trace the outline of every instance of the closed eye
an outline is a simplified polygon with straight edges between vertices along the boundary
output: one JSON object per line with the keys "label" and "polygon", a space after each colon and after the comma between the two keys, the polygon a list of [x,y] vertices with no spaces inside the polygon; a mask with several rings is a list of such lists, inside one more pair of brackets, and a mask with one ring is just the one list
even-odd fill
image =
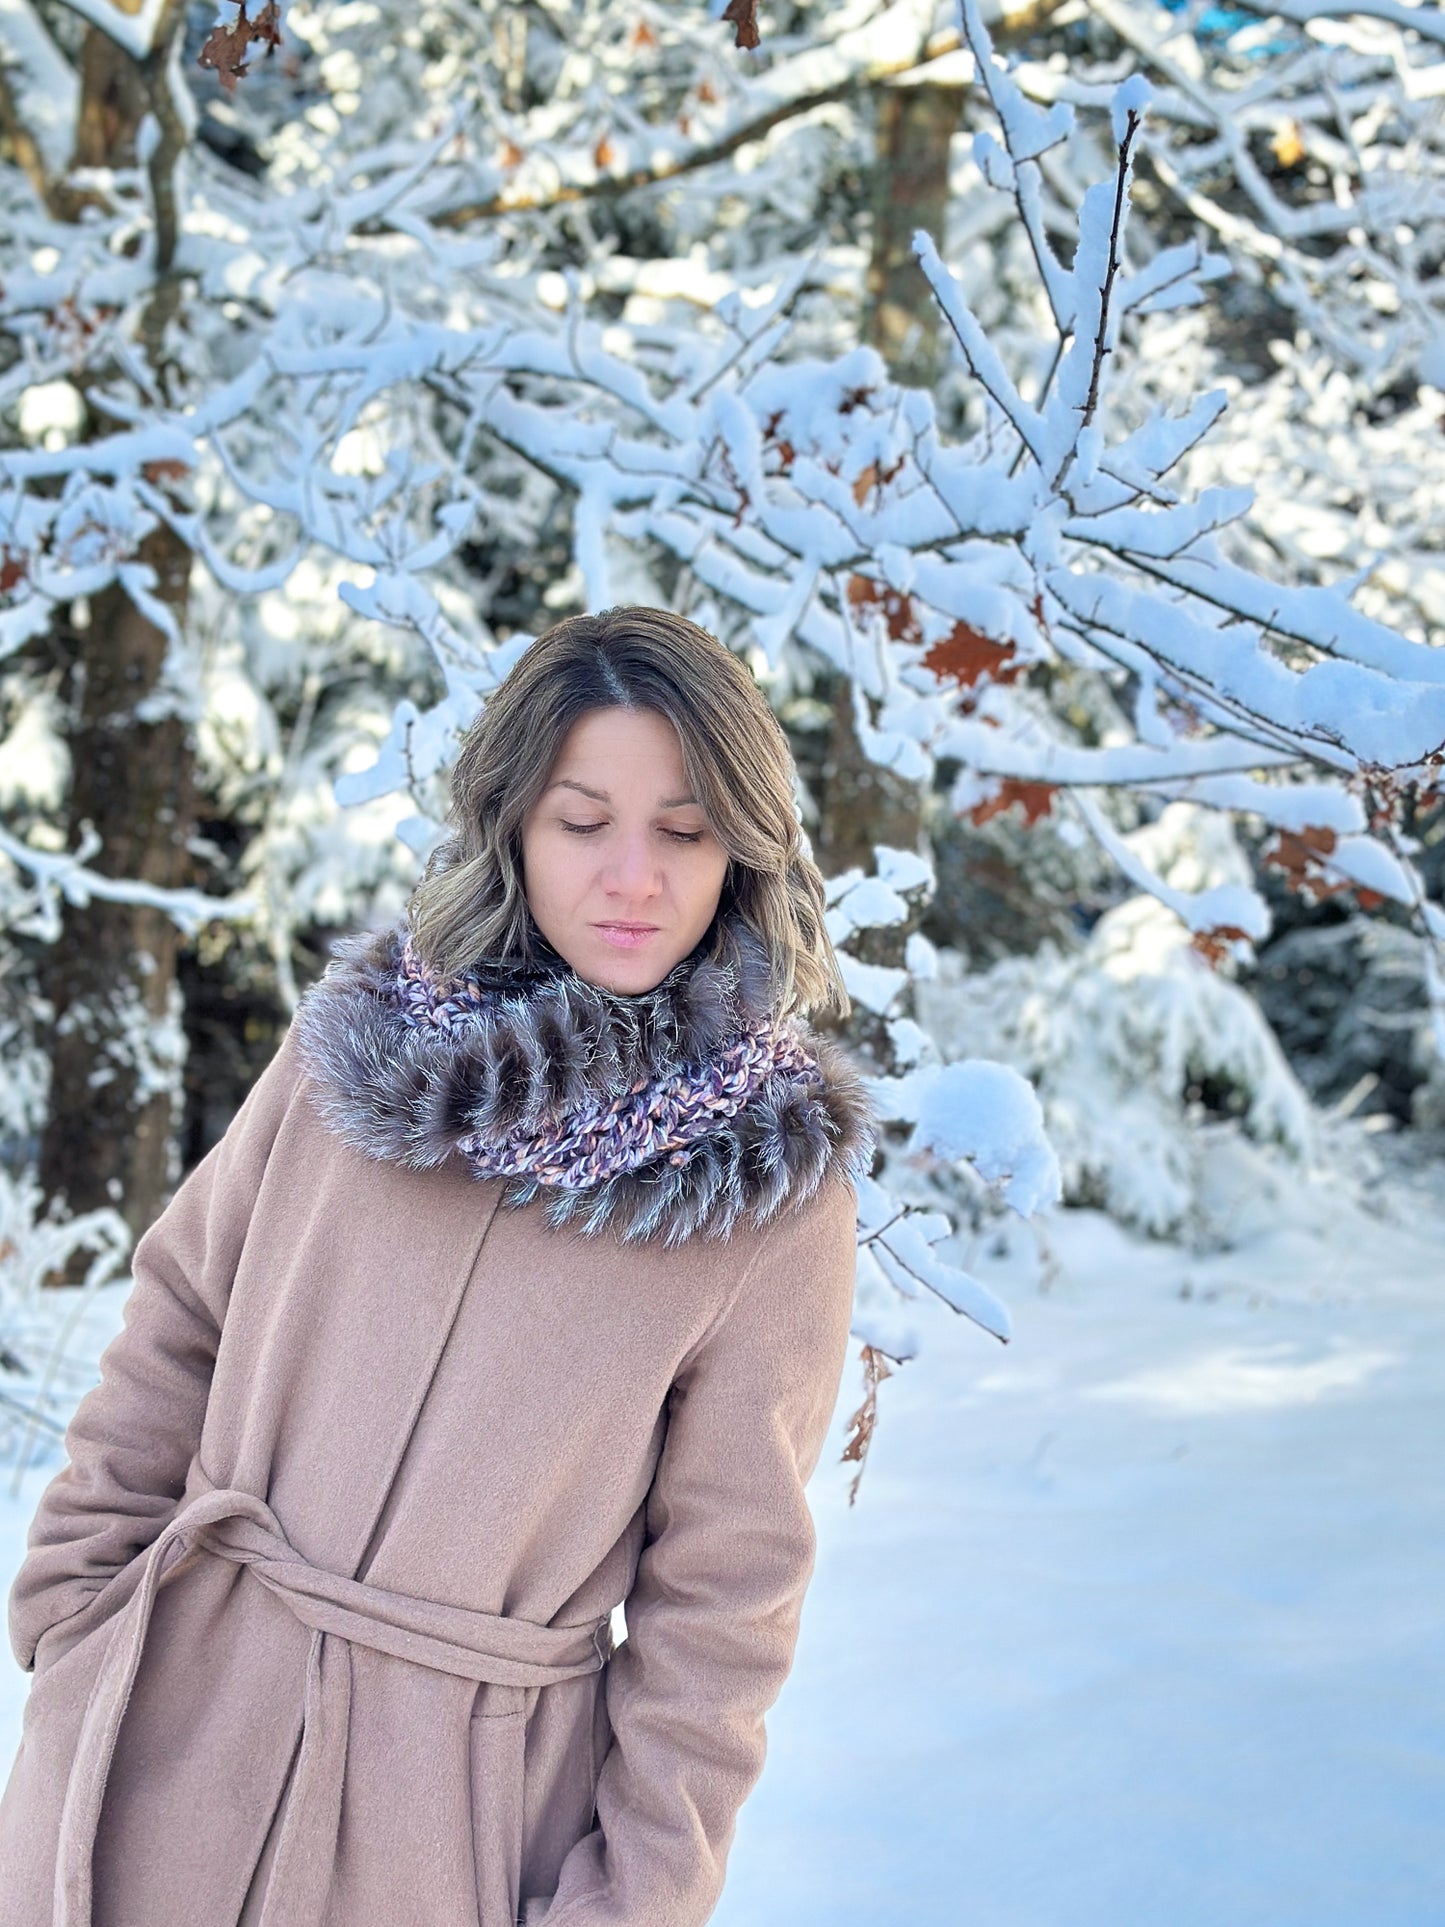
{"label": "closed eye", "polygon": [[[608,827],[603,823],[586,824],[575,824],[562,819],[561,826],[567,832],[581,836],[588,836]],[[704,831],[684,832],[665,828],[663,834],[678,842],[695,845],[703,839]]]}

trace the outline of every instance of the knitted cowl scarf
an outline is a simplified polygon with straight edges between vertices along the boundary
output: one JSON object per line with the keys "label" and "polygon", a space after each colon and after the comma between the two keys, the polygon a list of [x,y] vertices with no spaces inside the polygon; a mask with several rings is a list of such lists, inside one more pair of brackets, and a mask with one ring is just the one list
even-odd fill
{"label": "knitted cowl scarf", "polygon": [[776,1012],[766,948],[741,918],[729,915],[721,959],[709,959],[700,946],[646,993],[617,994],[584,980],[544,942],[532,964],[482,963],[440,982],[416,951],[407,921],[334,941],[327,970],[301,997],[293,1022],[322,1116],[349,1144],[371,1156],[426,1169],[460,1153],[478,1178],[507,1178],[502,1204],[518,1207],[540,1197],[548,1222],[632,1240],[725,1236],[741,1217],[763,1225],[786,1206],[805,1201],[832,1170],[855,1180],[869,1169],[876,1127],[859,1074],[843,1050],[799,1019]]}

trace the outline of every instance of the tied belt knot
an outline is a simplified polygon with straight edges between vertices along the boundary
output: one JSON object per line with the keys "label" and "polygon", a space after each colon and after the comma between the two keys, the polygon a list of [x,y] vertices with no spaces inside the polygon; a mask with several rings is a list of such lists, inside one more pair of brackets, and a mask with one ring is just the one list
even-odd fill
{"label": "tied belt knot", "polygon": [[[349,1579],[308,1563],[291,1545],[271,1508],[252,1492],[211,1486],[183,1505],[145,1552],[140,1580],[111,1624],[110,1638],[88,1701],[62,1810],[53,1927],[92,1927],[94,1846],[110,1765],[137,1672],[159,1582],[178,1553],[199,1549],[244,1566],[312,1630],[306,1672],[301,1743],[260,1918],[261,1927],[318,1927],[324,1917],[340,1820],[352,1683],[350,1647],[355,1643],[447,1674],[511,1690],[520,1712],[526,1691],[601,1671],[611,1654],[610,1617],[573,1626],[549,1627],[518,1618],[439,1604]],[[502,1863],[484,1875],[480,1927],[512,1927],[520,1904],[522,1719],[488,1719],[477,1724],[488,1730],[509,1729],[512,1742],[494,1762]]]}

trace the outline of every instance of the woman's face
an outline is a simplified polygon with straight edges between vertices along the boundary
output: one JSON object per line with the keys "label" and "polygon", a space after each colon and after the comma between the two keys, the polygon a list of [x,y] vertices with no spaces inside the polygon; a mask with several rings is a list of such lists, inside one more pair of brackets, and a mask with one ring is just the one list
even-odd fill
{"label": "woman's face", "polygon": [[621,994],[636,994],[653,988],[702,939],[717,909],[729,858],[690,791],[673,723],[654,711],[612,707],[588,712],[570,728],[550,773],[547,787],[524,819],[522,834],[524,885],[533,920],[553,948],[586,980]]}

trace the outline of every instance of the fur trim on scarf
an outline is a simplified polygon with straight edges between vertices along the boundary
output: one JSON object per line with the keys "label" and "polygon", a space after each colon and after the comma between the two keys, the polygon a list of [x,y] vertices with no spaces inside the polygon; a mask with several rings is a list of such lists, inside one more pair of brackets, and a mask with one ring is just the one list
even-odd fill
{"label": "fur trim on scarf", "polygon": [[[764,946],[740,919],[731,917],[727,961],[685,957],[652,991],[616,994],[583,979],[553,953],[538,966],[480,966],[466,975],[482,998],[446,1000],[451,1021],[407,1022],[399,988],[407,921],[335,940],[326,973],[302,996],[293,1020],[324,1118],[348,1143],[370,1156],[424,1168],[443,1163],[470,1137],[496,1139],[546,1128],[562,1116],[599,1110],[638,1085],[714,1059],[747,1027],[768,1018],[771,978]],[[660,1156],[571,1190],[530,1175],[510,1179],[502,1203],[518,1206],[542,1195],[547,1222],[674,1245],[691,1236],[724,1237],[741,1217],[762,1226],[785,1206],[804,1202],[831,1172],[856,1180],[869,1169],[875,1134],[872,1112],[857,1069],[840,1046],[794,1017],[781,1024],[808,1058],[807,1075],[781,1070],[752,1091],[740,1109],[672,1157]]]}

